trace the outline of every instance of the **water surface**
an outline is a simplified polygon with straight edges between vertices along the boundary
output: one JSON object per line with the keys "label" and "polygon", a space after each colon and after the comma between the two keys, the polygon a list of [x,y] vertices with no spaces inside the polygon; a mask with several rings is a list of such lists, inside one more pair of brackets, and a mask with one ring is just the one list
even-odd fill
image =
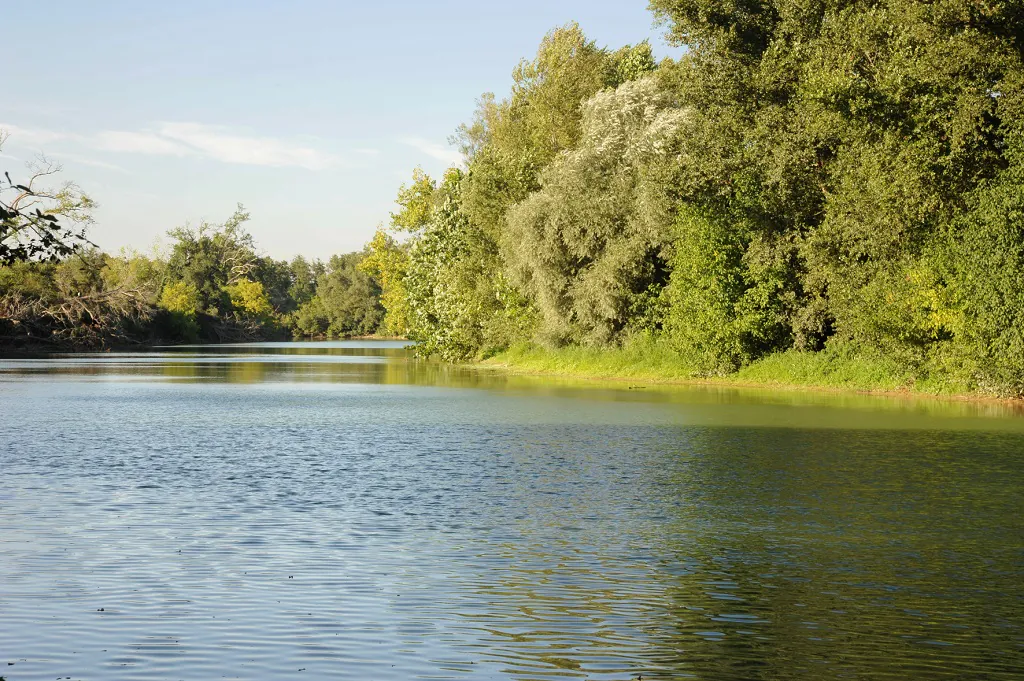
{"label": "water surface", "polygon": [[1024,420],[1005,405],[804,393],[570,383],[418,362],[398,343],[350,342],[174,348],[155,351],[0,360],[0,673],[9,681],[44,679],[609,679],[1020,679],[1024,673]]}

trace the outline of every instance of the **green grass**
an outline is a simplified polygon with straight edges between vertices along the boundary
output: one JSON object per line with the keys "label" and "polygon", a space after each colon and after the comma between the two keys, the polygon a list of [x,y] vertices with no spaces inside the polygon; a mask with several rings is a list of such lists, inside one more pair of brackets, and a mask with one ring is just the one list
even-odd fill
{"label": "green grass", "polygon": [[797,387],[868,391],[902,391],[926,394],[971,394],[970,386],[948,374],[915,372],[896,360],[882,355],[833,350],[818,352],[789,351],[768,356],[725,376],[702,377],[666,344],[653,339],[640,339],[621,348],[607,349],[576,347],[549,349],[528,345],[514,347],[485,361],[484,365],[504,367],[515,372],[595,379],[614,379],[656,383],[678,383],[691,382],[753,385],[771,387]]}
{"label": "green grass", "polygon": [[741,369],[730,378],[736,381],[767,385],[779,385],[889,391],[921,389],[920,380],[909,370],[897,362],[883,356],[832,351],[812,352],[788,351],[767,356]]}
{"label": "green grass", "polygon": [[530,345],[516,346],[485,361],[484,364],[505,366],[513,370],[535,373],[590,378],[621,379],[634,379],[648,381],[685,381],[693,378],[693,370],[683,363],[678,355],[663,344],[651,341],[633,343],[621,348],[603,349],[573,346],[556,349],[548,349]]}

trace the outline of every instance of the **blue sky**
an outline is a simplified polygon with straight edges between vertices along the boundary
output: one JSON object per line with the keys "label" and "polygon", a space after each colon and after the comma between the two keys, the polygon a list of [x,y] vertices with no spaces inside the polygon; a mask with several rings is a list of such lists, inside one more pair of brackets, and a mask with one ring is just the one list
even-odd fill
{"label": "blue sky", "polygon": [[489,90],[502,97],[509,91],[511,70],[520,58],[532,56],[542,36],[551,28],[575,19],[596,43],[614,48],[649,38],[658,57],[677,53],[664,43],[643,0],[519,0],[513,3],[449,0],[430,2],[254,1],[98,2],[32,0],[4,7],[4,98],[0,100],[0,128],[10,133],[0,163],[16,179],[24,174],[24,163],[41,152],[64,165],[64,176],[79,183],[100,205],[91,238],[108,251],[128,246],[147,251],[165,231],[188,221],[223,221],[241,201],[253,216],[249,228],[266,254],[283,259],[299,254],[317,257],[358,249],[388,217],[397,188],[418,164],[435,177],[458,157],[445,141],[458,124],[469,119],[480,94]]}

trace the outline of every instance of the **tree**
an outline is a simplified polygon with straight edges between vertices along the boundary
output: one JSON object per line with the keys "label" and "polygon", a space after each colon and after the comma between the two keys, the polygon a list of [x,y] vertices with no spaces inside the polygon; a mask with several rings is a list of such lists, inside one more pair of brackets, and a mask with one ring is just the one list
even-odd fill
{"label": "tree", "polygon": [[413,172],[412,182],[407,185],[403,184],[400,188],[395,202],[401,207],[400,211],[391,214],[391,228],[396,231],[402,231],[415,233],[423,229],[431,218],[435,205],[435,198],[436,186],[434,181],[418,166]]}
{"label": "tree", "polygon": [[[538,319],[521,277],[511,276],[506,265],[524,247],[520,232],[508,229],[509,210],[541,189],[545,170],[579,145],[583,131],[583,104],[597,93],[651,73],[656,67],[650,47],[646,42],[611,52],[588,40],[578,25],[571,23],[548,32],[533,58],[521,61],[514,70],[510,97],[499,101],[490,93],[481,96],[473,121],[460,127],[453,140],[467,157],[468,171],[459,181],[457,191],[439,191],[434,202],[436,225],[424,229],[422,243],[416,240],[412,251],[418,279],[436,281],[437,295],[446,301],[421,319],[445,320],[420,326],[422,338],[437,339],[439,354],[462,357],[490,351],[530,337]],[[457,324],[452,314],[458,305],[466,307]],[[430,309],[422,295],[418,304],[422,310]],[[432,346],[421,339],[423,349]]]}
{"label": "tree", "polygon": [[[511,96],[499,103],[491,93],[481,97],[473,122],[460,126],[453,140],[468,155],[469,171],[463,193],[463,207],[469,218],[496,242],[500,236],[504,215],[508,208],[539,188],[538,175],[559,153],[575,146],[581,133],[581,104],[605,87],[618,85],[621,74],[642,72],[642,57],[632,58],[627,50],[615,57],[586,38],[578,24],[571,23],[548,32],[543,39],[534,58],[521,61],[514,70]],[[632,60],[639,63],[632,69],[624,64]]]}
{"label": "tree", "polygon": [[659,169],[674,157],[674,137],[689,113],[676,107],[673,98],[651,77],[598,93],[583,105],[582,137],[577,147],[560,155],[541,175],[541,188],[509,211],[504,242],[507,267],[513,282],[530,294],[542,316],[541,334],[551,343],[582,342],[597,344],[614,343],[629,326],[658,326],[655,302],[667,278],[667,253],[673,212]]}
{"label": "tree", "polygon": [[[989,201],[1011,184],[1002,180],[1014,162],[1011,153],[1020,132],[1019,104],[1022,84],[1021,40],[1024,18],[1019,2],[979,4],[964,0],[809,3],[787,0],[719,3],[708,0],[653,0],[652,7],[669,28],[669,36],[689,50],[680,63],[659,67],[659,78],[696,114],[683,131],[672,191],[681,206],[675,246],[673,331],[681,349],[716,357],[709,364],[727,369],[774,351],[847,346],[866,352],[882,352],[923,374],[946,363],[968,328],[949,321],[959,314],[950,306],[966,289],[953,278],[967,275],[965,268],[940,264],[968,258],[947,235],[974,223],[973,235],[1001,233],[999,253],[1011,251],[1012,232],[981,221],[998,221]],[[1000,296],[1013,298],[1015,282],[1003,277]],[[993,326],[979,337],[996,338]]]}
{"label": "tree", "polygon": [[367,246],[367,253],[358,265],[358,269],[372,277],[381,291],[380,300],[385,312],[380,328],[381,332],[388,335],[404,337],[409,331],[410,323],[407,292],[404,279],[409,259],[407,248],[400,244],[382,228],[378,228],[372,240]]}
{"label": "tree", "polygon": [[279,261],[265,256],[256,258],[256,265],[247,278],[261,285],[268,302],[275,314],[284,315],[295,311],[298,305],[291,295],[291,289],[293,285],[293,272],[289,263],[283,260]]}
{"label": "tree", "polygon": [[[38,162],[29,164],[29,179],[23,184],[16,184],[6,171],[0,182],[0,265],[36,260],[56,262],[85,246],[93,245],[86,237],[88,227],[93,223],[92,212],[97,206],[75,183],[66,182],[57,189],[45,186],[45,182],[60,172],[63,166],[41,157]],[[0,130],[0,148],[7,136]]]}
{"label": "tree", "polygon": [[431,210],[423,218],[420,230],[410,247],[404,283],[408,298],[410,338],[418,342],[417,351],[424,356],[436,355],[446,360],[461,360],[474,355],[486,344],[486,327],[498,312],[491,285],[481,288],[481,284],[491,279],[480,267],[485,261],[480,257],[474,233],[460,206],[460,186],[464,176],[459,169],[450,169],[441,184],[431,196]]}
{"label": "tree", "polygon": [[186,226],[169,231],[169,235],[174,241],[167,267],[167,276],[172,281],[183,281],[191,284],[198,293],[201,311],[214,315],[231,310],[231,301],[224,288],[252,275],[258,267],[259,261],[252,236],[244,229],[244,224],[250,217],[240,203],[234,214],[220,226],[203,221],[196,229]]}
{"label": "tree", "polygon": [[233,309],[239,314],[246,318],[262,323],[269,323],[274,312],[262,283],[245,278],[241,278],[225,287],[225,291],[228,295]]}
{"label": "tree", "polygon": [[365,257],[364,253],[357,252],[332,256],[322,274],[318,277],[315,295],[300,307],[296,315],[296,329],[304,335],[341,337],[376,333],[384,318],[384,309],[380,302],[381,290],[374,280],[359,266]]}
{"label": "tree", "polygon": [[321,261],[317,260],[311,262],[302,256],[296,256],[288,265],[290,272],[290,284],[288,290],[288,297],[296,308],[300,307],[316,295],[317,281],[326,271],[325,267]]}

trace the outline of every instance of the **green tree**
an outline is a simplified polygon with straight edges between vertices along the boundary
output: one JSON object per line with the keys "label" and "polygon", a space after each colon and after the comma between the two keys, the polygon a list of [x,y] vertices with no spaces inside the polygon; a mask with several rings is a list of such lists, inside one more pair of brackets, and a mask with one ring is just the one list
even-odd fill
{"label": "green tree", "polygon": [[954,370],[964,376],[969,387],[1024,398],[1024,165],[1019,134],[1010,157],[1012,166],[995,182],[984,185],[973,195],[971,209],[963,212],[949,227],[934,252],[935,272],[927,298],[922,301],[935,336],[949,338]]}
{"label": "green tree", "polygon": [[[96,207],[95,202],[73,183],[67,182],[56,188],[46,186],[47,181],[62,171],[61,166],[42,157],[38,162],[28,164],[29,178],[22,184],[16,184],[6,172],[0,180],[0,266],[19,262],[44,260],[56,262],[87,246],[93,245],[86,237],[87,231],[93,222],[92,214]],[[8,136],[0,129],[0,149]]]}
{"label": "green tree", "polygon": [[264,323],[268,323],[274,311],[266,292],[262,283],[242,277],[224,288],[234,310],[245,317]]}
{"label": "green tree", "polygon": [[169,283],[163,287],[159,301],[160,306],[166,310],[194,317],[200,309],[200,298],[199,293],[195,286],[187,282],[179,281]]}
{"label": "green tree", "polygon": [[156,257],[151,257],[129,249],[122,249],[118,255],[107,255],[101,271],[104,288],[108,290],[123,290],[137,292],[147,303],[155,303],[161,292],[165,276],[166,262]]}
{"label": "green tree", "polygon": [[541,188],[510,210],[504,242],[507,266],[513,281],[536,301],[542,320],[541,332],[547,341],[604,344],[616,341],[629,326],[658,327],[656,300],[666,279],[672,208],[661,170],[674,156],[674,139],[688,113],[676,107],[674,99],[651,77],[598,93],[583,105],[583,135],[577,147],[560,155],[541,175]]}
{"label": "green tree", "polygon": [[357,252],[332,257],[317,282],[317,293],[301,306],[296,315],[296,329],[303,334],[313,336],[325,335],[333,337],[342,337],[356,335],[368,335],[376,333],[384,318],[384,309],[381,303],[381,290],[374,280],[359,266],[366,254]]}
{"label": "green tree", "polygon": [[326,272],[325,267],[320,260],[309,261],[302,256],[297,256],[289,263],[290,277],[290,285],[288,291],[288,297],[296,308],[309,301],[316,293],[316,280]]}
{"label": "green tree", "polygon": [[408,250],[380,227],[367,247],[367,254],[358,265],[359,269],[373,278],[381,290],[380,301],[385,311],[384,317],[379,330],[386,335],[405,337],[410,329],[408,302],[408,295],[404,280],[409,258]]}
{"label": "green tree", "polygon": [[474,355],[487,344],[487,327],[498,312],[487,273],[480,269],[483,264],[471,225],[460,208],[460,187],[464,173],[452,168],[431,197],[431,211],[424,217],[420,230],[410,247],[404,281],[408,299],[410,338],[418,341],[418,351],[424,355],[436,355],[447,360],[460,360]]}
{"label": "green tree", "polygon": [[[553,30],[545,36],[533,60],[522,60],[514,70],[512,92],[508,99],[499,102],[489,93],[481,98],[473,121],[460,127],[453,140],[467,154],[470,164],[462,204],[469,218],[496,242],[501,232],[504,215],[508,208],[539,188],[538,179],[541,170],[561,152],[575,146],[581,134],[581,104],[604,87],[617,85],[620,75],[618,67],[623,64],[623,73],[629,71],[628,57],[616,58],[587,38],[577,24],[571,23]],[[643,67],[632,69],[639,74]]]}
{"label": "green tree", "polygon": [[391,228],[396,231],[416,232],[422,230],[430,219],[434,209],[436,186],[434,182],[421,168],[417,167],[413,172],[412,182],[407,185],[401,185],[395,202],[402,208],[398,212],[391,214]]}
{"label": "green tree", "polygon": [[220,225],[203,222],[196,229],[186,226],[169,231],[169,235],[173,240],[172,250],[167,264],[167,276],[172,281],[183,281],[192,285],[198,293],[201,311],[215,316],[231,310],[231,301],[224,288],[242,279],[250,277],[259,265],[253,238],[244,228],[244,223],[251,218],[240,204],[235,212],[227,221]]}
{"label": "green tree", "polygon": [[298,307],[291,295],[291,289],[293,285],[293,272],[289,263],[283,260],[279,261],[265,256],[256,258],[255,266],[247,278],[261,285],[274,314],[283,315],[293,312]]}
{"label": "green tree", "polygon": [[166,312],[162,325],[164,332],[173,340],[181,340],[187,342],[195,342],[198,338],[200,331],[197,315],[201,304],[199,291],[193,284],[184,281],[168,282],[162,289],[158,303],[159,307]]}
{"label": "green tree", "polygon": [[[659,79],[697,113],[683,130],[673,190],[686,216],[677,233],[676,312],[672,326],[680,344],[699,354],[718,346],[707,366],[732,366],[790,346],[811,350],[840,345],[883,352],[922,372],[953,351],[958,333],[948,301],[956,299],[940,265],[958,258],[944,253],[951,225],[996,218],[974,208],[985,204],[978,192],[999,180],[1009,166],[1022,74],[1019,36],[1024,20],[1018,3],[977,4],[966,0],[806,3],[796,1],[715,3],[704,0],[654,0],[651,4],[675,41],[689,49],[682,61],[658,69]],[[717,310],[723,320],[712,334],[687,325],[697,310]],[[704,273],[721,271],[721,279],[707,279]]]}

